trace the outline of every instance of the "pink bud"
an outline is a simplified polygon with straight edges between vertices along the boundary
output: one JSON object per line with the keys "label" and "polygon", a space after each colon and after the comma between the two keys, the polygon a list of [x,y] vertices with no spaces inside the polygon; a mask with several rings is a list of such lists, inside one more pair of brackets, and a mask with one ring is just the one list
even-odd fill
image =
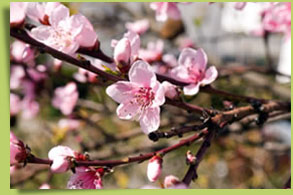
{"label": "pink bud", "polygon": [[130,59],[131,51],[130,41],[126,38],[122,38],[117,44],[115,47],[114,52],[114,59],[117,64],[128,65]]}
{"label": "pink bud", "polygon": [[11,2],[10,5],[10,26],[13,27],[17,27],[21,26],[24,22],[25,18],[25,14],[27,6],[27,2]]}
{"label": "pink bud", "polygon": [[74,158],[75,156],[75,150],[74,152],[71,148],[64,146],[58,146],[51,149],[48,154],[49,159],[53,161],[52,165],[51,166],[51,171],[55,173],[60,173],[65,172],[70,168],[71,164],[70,158]]}
{"label": "pink bud", "polygon": [[169,188],[176,185],[180,183],[180,180],[176,177],[172,175],[168,175],[170,176],[166,176],[164,182],[164,184],[165,188]]}
{"label": "pink bud", "polygon": [[187,164],[194,164],[196,160],[196,158],[188,149],[186,156],[186,160]]}
{"label": "pink bud", "polygon": [[149,163],[147,169],[147,174],[149,181],[153,182],[157,180],[159,177],[161,173],[162,167],[162,158],[158,156],[153,156],[149,161]]}
{"label": "pink bud", "polygon": [[49,184],[45,183],[43,184],[38,188],[41,189],[51,189],[51,186]]}
{"label": "pink bud", "polygon": [[11,44],[10,51],[10,55],[13,60],[17,62],[21,62],[26,63],[30,65],[34,65],[34,60],[33,62],[35,55],[34,56],[34,51],[30,46],[30,45],[20,41],[15,41]]}
{"label": "pink bud", "polygon": [[165,92],[165,96],[171,99],[175,99],[175,98],[179,97],[179,92],[178,94],[177,88],[176,86],[166,81],[165,80],[162,84],[164,88]]}
{"label": "pink bud", "polygon": [[10,134],[10,165],[12,165],[20,162],[24,162],[27,156],[27,155],[26,151],[25,146],[22,141],[18,140],[18,139],[11,131]]}

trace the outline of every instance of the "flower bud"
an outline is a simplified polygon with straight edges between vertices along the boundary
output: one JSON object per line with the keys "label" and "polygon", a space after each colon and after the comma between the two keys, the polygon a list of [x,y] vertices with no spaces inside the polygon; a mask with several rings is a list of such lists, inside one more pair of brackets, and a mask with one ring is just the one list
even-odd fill
{"label": "flower bud", "polygon": [[166,81],[165,80],[162,84],[164,88],[165,92],[165,96],[171,99],[174,99],[179,97],[179,92],[177,90],[176,86]]}
{"label": "flower bud", "polygon": [[115,47],[114,52],[114,59],[116,63],[117,64],[119,69],[122,70],[126,67],[129,67],[129,65],[131,54],[131,47],[129,39],[125,38],[124,38],[120,40]]}
{"label": "flower bud", "polygon": [[194,164],[196,160],[196,157],[191,153],[192,152],[188,150],[186,156],[186,163],[189,164]]}
{"label": "flower bud", "polygon": [[59,173],[66,172],[71,166],[71,158],[74,158],[76,153],[76,152],[69,148],[70,147],[62,146],[58,146],[51,149],[48,154],[49,159],[53,161],[52,165],[51,166],[51,171],[55,173]]}
{"label": "flower bud", "polygon": [[170,176],[166,176],[164,182],[164,186],[165,188],[169,188],[179,184],[181,183],[179,179],[179,178],[176,177],[172,175],[168,175]]}
{"label": "flower bud", "polygon": [[162,158],[159,156],[153,156],[149,161],[149,163],[147,169],[147,174],[149,181],[153,182],[157,180],[159,177],[161,173],[162,167]]}
{"label": "flower bud", "polygon": [[12,165],[20,162],[24,162],[27,156],[26,148],[23,142],[17,139],[17,138],[11,131],[10,134],[10,165]]}

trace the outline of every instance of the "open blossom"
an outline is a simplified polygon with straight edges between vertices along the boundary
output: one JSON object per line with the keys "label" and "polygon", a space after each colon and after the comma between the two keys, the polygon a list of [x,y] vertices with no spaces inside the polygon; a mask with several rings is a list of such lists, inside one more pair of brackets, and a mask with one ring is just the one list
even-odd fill
{"label": "open blossom", "polygon": [[141,19],[143,20],[139,20],[132,23],[128,22],[125,25],[126,28],[130,31],[132,31],[140,35],[146,32],[149,28],[150,24],[149,25],[149,20],[147,19]]}
{"label": "open blossom", "polygon": [[207,57],[205,52],[201,49],[196,50],[189,48],[185,48],[181,53],[179,57],[178,63],[179,65],[173,69],[171,73],[173,77],[183,82],[190,83],[190,84],[184,87],[183,91],[185,95],[194,95],[198,93],[200,86],[204,86],[209,84],[213,82],[216,78],[218,74],[217,69],[213,66],[211,67],[206,70],[207,61]]}
{"label": "open blossom", "polygon": [[291,3],[289,2],[282,2],[274,4],[273,4],[261,14],[263,14],[263,19],[262,21],[264,30],[271,32],[283,32],[287,37],[291,37]]}
{"label": "open blossom", "polygon": [[54,10],[59,6],[62,5],[61,3],[57,2],[41,2],[43,3],[37,2],[29,2],[27,6],[27,8],[26,13],[29,18],[37,22],[39,22],[45,25],[50,25],[49,18]]}
{"label": "open blossom", "polygon": [[26,63],[30,65],[34,65],[34,60],[35,54],[34,56],[34,51],[30,46],[30,45],[25,43],[17,40],[13,42],[10,47],[10,58],[14,61],[20,63]]}
{"label": "open blossom", "polygon": [[129,31],[123,35],[125,36],[120,40],[118,41],[113,39],[111,44],[113,48],[114,46],[114,58],[115,62],[118,66],[118,67],[122,72],[125,68],[127,69],[138,57],[138,53],[140,46],[140,38],[138,34],[132,31]]}
{"label": "open blossom", "polygon": [[67,187],[69,189],[102,189],[103,185],[102,184],[102,177],[104,173],[104,170],[101,168],[83,167],[77,167],[75,170],[75,172],[70,178],[68,182]]}
{"label": "open blossom", "polygon": [[164,89],[162,85],[158,82],[155,73],[151,69],[150,65],[143,61],[139,60],[134,63],[131,68],[129,72],[129,81],[118,81],[117,83],[113,84],[106,89],[106,93],[117,102],[121,104],[117,107],[117,114],[120,119],[133,120],[140,121],[140,125],[143,132],[147,134],[158,129],[160,124],[160,106],[165,102]]}
{"label": "open blossom", "polygon": [[27,2],[11,2],[10,5],[10,27],[17,27],[21,26],[24,22],[26,14],[27,4]]}
{"label": "open blossom", "polygon": [[19,140],[18,139],[11,131],[10,133],[10,165],[12,165],[20,162],[24,162],[27,156],[26,150],[25,146],[23,142]]}
{"label": "open blossom", "polygon": [[160,176],[162,171],[162,158],[158,156],[153,156],[149,161],[147,169],[147,176],[149,180],[149,181],[153,182],[157,180]]}
{"label": "open blossom", "polygon": [[71,163],[70,159],[78,157],[79,154],[70,148],[65,146],[56,146],[49,151],[48,155],[49,159],[53,161],[53,162],[51,166],[51,171],[55,173],[60,173],[65,172],[71,167]]}
{"label": "open blossom", "polygon": [[150,63],[152,62],[161,60],[163,52],[164,46],[164,42],[161,40],[159,40],[155,42],[149,42],[146,49],[140,49],[139,52],[139,58]]}
{"label": "open blossom", "polygon": [[176,20],[178,20],[182,17],[181,16],[180,12],[177,6],[177,3],[173,2],[154,2],[150,4],[151,9],[155,10],[156,12],[156,20],[161,21],[165,21],[169,18]]}
{"label": "open blossom", "polygon": [[59,5],[51,13],[49,20],[50,26],[46,25],[41,25],[31,30],[31,36],[41,42],[57,50],[61,51],[70,55],[72,55],[76,52],[79,47],[92,47],[96,44],[97,37],[92,26],[88,20],[83,15],[79,14],[74,15],[70,16],[69,13],[69,9],[63,5]]}
{"label": "open blossom", "polygon": [[61,111],[64,115],[68,115],[71,114],[77,102],[79,94],[78,93],[76,84],[73,82],[71,82],[66,85],[66,86],[57,88],[54,93],[54,97],[52,101],[53,106],[56,108],[60,109]]}

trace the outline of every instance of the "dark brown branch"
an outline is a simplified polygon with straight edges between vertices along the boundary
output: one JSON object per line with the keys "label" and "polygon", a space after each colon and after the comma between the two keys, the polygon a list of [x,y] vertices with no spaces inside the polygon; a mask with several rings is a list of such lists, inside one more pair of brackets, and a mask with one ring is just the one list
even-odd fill
{"label": "dark brown branch", "polygon": [[[180,142],[176,144],[162,149],[155,152],[152,152],[132,157],[127,157],[123,159],[119,160],[104,160],[80,161],[76,161],[76,166],[103,166],[112,167],[131,163],[136,162],[140,163],[151,158],[155,155],[157,154],[164,155],[183,146],[189,145],[193,142],[201,138],[209,132],[205,130],[202,131],[202,132],[194,134],[194,135],[186,139],[181,140]],[[31,157],[27,159],[27,163],[41,164],[45,164],[49,165],[53,162],[52,161],[48,159],[42,159],[37,157],[31,156]]]}

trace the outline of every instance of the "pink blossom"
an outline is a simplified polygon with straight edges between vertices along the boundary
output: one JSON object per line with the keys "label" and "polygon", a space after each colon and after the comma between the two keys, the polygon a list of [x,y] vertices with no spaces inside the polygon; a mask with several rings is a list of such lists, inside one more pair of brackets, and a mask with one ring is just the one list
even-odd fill
{"label": "pink blossom", "polygon": [[34,68],[28,68],[27,71],[28,74],[33,81],[37,83],[41,82],[47,77],[46,70],[47,72],[47,67],[44,65],[40,64],[38,65]]}
{"label": "pink blossom", "polygon": [[169,188],[176,185],[180,183],[179,177],[178,179],[176,176],[170,175],[168,176],[166,176],[164,180],[164,186],[165,188]]}
{"label": "pink blossom", "polygon": [[149,20],[147,19],[141,19],[143,20],[139,20],[132,23],[128,22],[125,25],[126,28],[130,31],[132,31],[140,35],[146,32],[149,28],[150,24],[149,25]]}
{"label": "pink blossom", "polygon": [[42,25],[32,29],[30,33],[32,37],[45,44],[53,48],[68,54],[72,55],[76,52],[79,47],[92,47],[96,44],[97,37],[91,24],[83,15],[79,14],[71,16],[69,14],[69,9],[62,4],[56,7],[51,13],[49,18],[49,22],[51,26]]}
{"label": "pink blossom", "polygon": [[174,99],[179,97],[179,93],[176,86],[166,81],[165,80],[162,84],[164,88],[165,94],[165,96],[171,99]]}
{"label": "pink blossom", "polygon": [[56,108],[60,109],[61,111],[64,115],[68,115],[71,114],[77,102],[79,94],[78,93],[76,84],[74,82],[70,82],[65,86],[56,88],[54,93],[54,97],[52,101],[53,106]]}
{"label": "pink blossom", "polygon": [[71,164],[70,158],[73,158],[78,154],[70,148],[65,146],[56,146],[49,151],[48,155],[49,159],[53,161],[52,165],[51,166],[51,171],[55,173],[60,173],[65,172],[70,168]]}
{"label": "pink blossom", "polygon": [[11,2],[10,5],[10,27],[17,27],[21,26],[24,22],[26,14],[27,2]]}
{"label": "pink blossom", "polygon": [[13,42],[10,47],[10,58],[13,60],[18,63],[26,63],[29,65],[34,65],[34,57],[35,59],[34,51],[30,46],[30,45],[20,41],[17,40]]}
{"label": "pink blossom", "polygon": [[42,184],[39,188],[40,189],[51,189],[51,186],[47,183]]}
{"label": "pink blossom", "polygon": [[244,9],[247,3],[248,2],[235,2],[234,8],[238,10],[240,10]]}
{"label": "pink blossom", "polygon": [[26,150],[25,146],[22,141],[18,140],[18,139],[11,131],[10,133],[10,165],[12,165],[20,162],[24,162],[27,156]]}
{"label": "pink blossom", "polygon": [[34,117],[38,114],[40,108],[39,107],[38,101],[37,103],[33,98],[29,97],[25,97],[22,101],[21,103],[22,109],[22,117],[24,117],[26,119],[30,119]]}
{"label": "pink blossom", "polygon": [[149,181],[154,182],[160,177],[162,170],[162,158],[158,156],[153,156],[149,161],[147,169],[147,176],[149,180]]}
{"label": "pink blossom", "polygon": [[[120,41],[114,40],[113,39],[111,44],[113,48],[114,46],[114,59],[118,67],[121,71],[126,72],[129,68],[129,67],[138,57],[138,53],[140,46],[140,38],[138,34],[132,31],[128,31]],[[126,69],[126,71],[124,70],[122,69]]]}
{"label": "pink blossom", "polygon": [[164,42],[161,40],[156,41],[158,42],[149,42],[146,49],[140,49],[139,52],[139,58],[150,63],[152,62],[161,60],[164,47]]}
{"label": "pink blossom", "polygon": [[25,76],[25,72],[23,67],[19,66],[11,66],[10,73],[10,89],[17,89],[21,86],[21,82],[22,83]]}
{"label": "pink blossom", "polygon": [[68,130],[72,131],[70,130],[75,130],[77,129],[81,126],[81,122],[79,120],[71,119],[61,119],[60,121],[59,119],[58,126],[58,127],[64,129]]}
{"label": "pink blossom", "polygon": [[10,116],[14,116],[19,112],[21,108],[20,109],[21,105],[20,107],[21,102],[19,96],[15,95],[17,94],[10,93]]}
{"label": "pink blossom", "polygon": [[68,189],[102,189],[103,185],[102,184],[102,177],[104,173],[103,174],[103,169],[96,169],[91,167],[85,168],[87,167],[78,167],[74,170],[76,171],[75,174],[72,175],[69,180],[67,186]]}
{"label": "pink blossom", "polygon": [[182,17],[181,16],[180,12],[177,6],[177,3],[173,2],[154,2],[150,4],[151,9],[155,10],[156,12],[156,20],[161,21],[165,21],[169,18],[176,20],[178,20]]}
{"label": "pink blossom", "polygon": [[266,31],[273,32],[283,32],[287,37],[291,37],[291,3],[289,2],[282,2],[274,4],[273,4],[267,9],[263,12],[263,27]]}
{"label": "pink blossom", "polygon": [[217,69],[213,66],[211,67],[206,70],[207,60],[207,56],[203,49],[198,49],[197,51],[193,49],[189,48],[185,48],[181,53],[179,57],[178,63],[179,65],[173,69],[171,73],[173,77],[183,82],[189,83],[189,85],[185,86],[183,89],[184,94],[187,95],[194,95],[198,93],[200,86],[204,86],[209,84],[213,82],[216,78],[218,74]]}
{"label": "pink blossom", "polygon": [[160,122],[160,107],[165,101],[164,93],[164,89],[162,85],[158,82],[155,74],[148,63],[139,60],[134,63],[131,68],[129,72],[129,77],[130,81],[118,81],[117,83],[113,84],[106,89],[106,93],[117,102],[121,104],[117,107],[117,114],[120,119],[133,120],[140,121],[140,125],[143,132],[147,134],[158,129]]}
{"label": "pink blossom", "polygon": [[195,46],[195,45],[192,39],[187,37],[183,37],[185,38],[180,38],[179,41],[179,49],[182,50],[185,48],[194,48]]}
{"label": "pink blossom", "polygon": [[61,3],[57,2],[42,2],[44,3],[36,2],[29,2],[27,8],[26,13],[29,18],[37,22],[39,22],[45,25],[50,25],[49,18],[54,10],[59,6],[62,5]]}
{"label": "pink blossom", "polygon": [[163,54],[162,61],[169,67],[174,67],[178,65],[177,60],[175,56],[171,54],[165,54],[164,56]]}

